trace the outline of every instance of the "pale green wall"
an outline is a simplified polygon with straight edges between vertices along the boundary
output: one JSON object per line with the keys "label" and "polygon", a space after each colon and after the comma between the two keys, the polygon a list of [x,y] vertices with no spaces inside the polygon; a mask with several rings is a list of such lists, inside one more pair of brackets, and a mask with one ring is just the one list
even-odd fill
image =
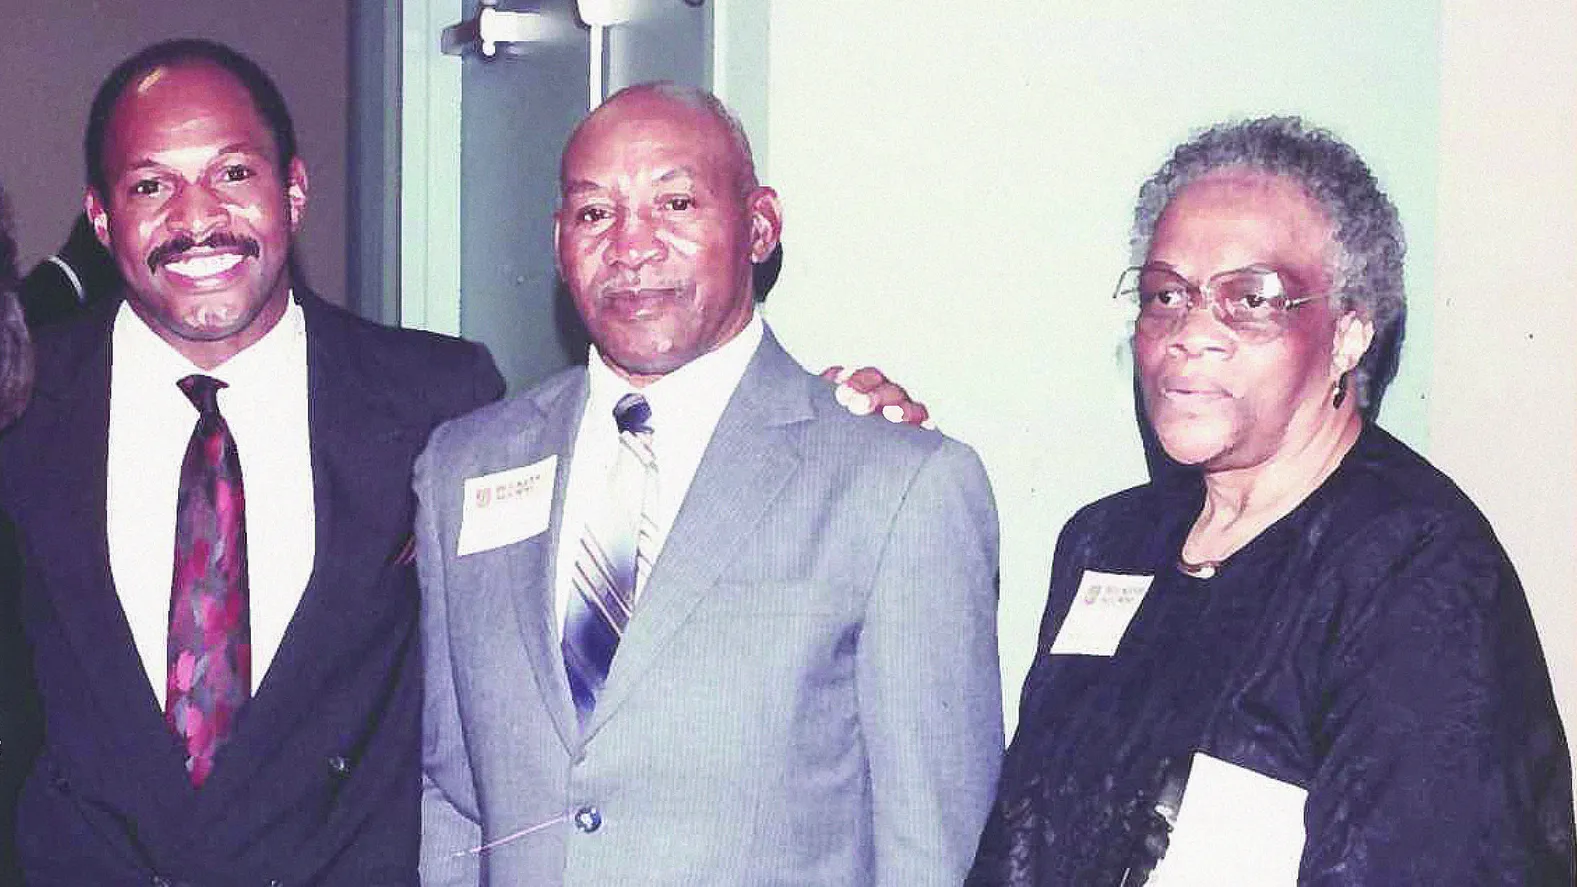
{"label": "pale green wall", "polygon": [[985,460],[996,491],[1003,529],[1001,645],[1009,708],[1032,655],[1056,532],[1076,507],[1145,477],[1131,406],[1124,314],[1108,305],[1111,288],[1126,259],[1130,207],[1138,185],[1189,130],[1227,117],[1294,112],[1338,132],[1371,162],[1401,210],[1410,240],[1411,331],[1403,371],[1386,404],[1384,424],[1421,448],[1427,444],[1425,403],[1431,360],[1406,358],[1429,352],[1438,117],[1437,4],[1346,1],[1319,3],[1216,0],[1208,4],[1010,0],[989,4],[871,0],[857,4],[797,0],[770,5],[767,176],[784,197],[786,221],[784,270],[766,314],[792,350],[811,366],[832,362],[875,362],[927,400],[945,431],[975,446]]}

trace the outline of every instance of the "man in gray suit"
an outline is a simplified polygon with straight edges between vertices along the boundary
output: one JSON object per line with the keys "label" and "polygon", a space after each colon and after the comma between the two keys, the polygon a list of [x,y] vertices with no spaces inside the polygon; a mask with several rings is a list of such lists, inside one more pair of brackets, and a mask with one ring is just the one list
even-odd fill
{"label": "man in gray suit", "polygon": [[593,341],[588,367],[572,369],[525,393],[440,427],[417,465],[418,545],[427,657],[423,883],[482,885],[958,885],[971,859],[999,768],[1002,740],[995,625],[998,530],[988,482],[973,451],[934,432],[851,415],[835,403],[833,388],[796,365],[753,311],[751,267],[771,255],[782,229],[778,195],[757,183],[744,132],[713,96],[665,83],[623,90],[582,122],[564,152],[555,234],[559,267]]}

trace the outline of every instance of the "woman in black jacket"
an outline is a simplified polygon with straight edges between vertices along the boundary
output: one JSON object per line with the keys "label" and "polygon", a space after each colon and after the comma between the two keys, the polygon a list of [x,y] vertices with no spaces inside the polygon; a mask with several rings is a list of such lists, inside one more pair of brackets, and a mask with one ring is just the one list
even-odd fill
{"label": "woman in black jacket", "polygon": [[[36,743],[39,720],[31,677],[30,656],[20,628],[19,599],[20,564],[14,532],[9,519],[0,514],[0,885],[21,884],[14,848],[16,796]],[[10,424],[23,409],[31,386],[32,354],[22,312],[16,297],[15,245],[11,235],[9,212],[4,196],[0,191],[0,429]]]}

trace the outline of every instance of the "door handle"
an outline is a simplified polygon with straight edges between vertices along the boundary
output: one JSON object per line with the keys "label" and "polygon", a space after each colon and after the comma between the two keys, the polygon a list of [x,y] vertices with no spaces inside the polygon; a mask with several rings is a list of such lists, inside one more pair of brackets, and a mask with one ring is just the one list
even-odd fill
{"label": "door handle", "polygon": [[522,54],[533,45],[566,42],[580,36],[580,30],[571,16],[557,15],[540,11],[514,11],[497,9],[497,0],[483,0],[476,16],[445,28],[441,37],[441,51],[448,55],[462,55],[474,48],[483,58],[493,58],[501,49],[510,54]]}

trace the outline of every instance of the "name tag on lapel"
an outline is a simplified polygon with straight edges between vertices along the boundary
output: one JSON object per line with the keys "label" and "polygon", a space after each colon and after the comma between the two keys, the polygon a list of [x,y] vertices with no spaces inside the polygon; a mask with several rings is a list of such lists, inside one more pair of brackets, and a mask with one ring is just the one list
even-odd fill
{"label": "name tag on lapel", "polygon": [[547,529],[555,485],[557,454],[530,465],[466,479],[465,484],[461,527],[458,539],[456,557],[494,549],[532,537]]}
{"label": "name tag on lapel", "polygon": [[1049,652],[1054,655],[1077,655],[1112,656],[1153,581],[1153,576],[1116,574],[1093,571],[1084,571],[1076,597],[1053,642]]}

